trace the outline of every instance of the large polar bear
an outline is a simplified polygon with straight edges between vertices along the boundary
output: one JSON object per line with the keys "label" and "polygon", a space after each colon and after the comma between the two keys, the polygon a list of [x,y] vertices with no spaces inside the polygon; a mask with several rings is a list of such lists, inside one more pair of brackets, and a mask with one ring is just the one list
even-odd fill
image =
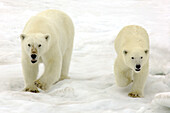
{"label": "large polar bear", "polygon": [[114,70],[116,82],[118,86],[123,87],[127,86],[128,85],[132,82],[133,82],[132,90],[128,95],[131,97],[143,97],[144,95],[143,91],[144,89],[146,79],[148,75],[149,61],[149,38],[147,33],[146,30],[139,26],[134,25],[130,25],[125,27],[119,32],[119,33],[115,41],[115,48],[117,55],[117,57],[114,66]]}
{"label": "large polar bear", "polygon": [[[43,90],[47,90],[51,85],[58,81],[63,79],[68,78],[69,67],[70,63],[73,46],[74,33],[74,29],[72,21],[69,16],[68,16],[64,13],[60,11],[54,10],[46,10],[30,18],[30,19],[27,23],[20,37],[22,41],[21,40],[22,50],[22,64],[23,72],[25,80],[25,91],[35,92],[39,92],[37,88],[37,87]],[[44,73],[42,75],[38,80],[36,80],[38,75],[39,63],[43,63],[45,67]]]}

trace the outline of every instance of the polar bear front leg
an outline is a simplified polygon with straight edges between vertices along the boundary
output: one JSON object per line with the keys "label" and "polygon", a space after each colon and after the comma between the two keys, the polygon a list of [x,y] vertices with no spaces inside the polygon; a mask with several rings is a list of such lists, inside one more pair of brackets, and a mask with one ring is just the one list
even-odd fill
{"label": "polar bear front leg", "polygon": [[51,85],[59,80],[60,78],[62,63],[62,59],[61,57],[59,58],[57,60],[57,58],[53,60],[47,60],[47,62],[44,62],[45,68],[45,70],[43,74],[39,79],[34,82],[37,87],[43,90],[45,90],[49,89]]}
{"label": "polar bear front leg", "polygon": [[137,97],[143,97],[144,96],[144,92],[143,92],[145,85],[146,80],[148,75],[148,68],[146,65],[141,71],[140,73],[135,73],[134,75],[134,79],[133,83],[132,90],[128,95],[128,96],[136,98]]}
{"label": "polar bear front leg", "polygon": [[121,68],[116,60],[114,67],[114,71],[116,83],[118,86],[123,87],[128,86],[132,81],[132,76],[133,72],[130,70],[123,70],[121,69],[122,67]]}
{"label": "polar bear front leg", "polygon": [[115,77],[117,85],[121,87],[125,87],[129,85],[133,80],[132,79],[132,74],[129,70],[127,71],[123,71],[125,72],[120,71],[116,70],[118,71],[115,71]]}
{"label": "polar bear front leg", "polygon": [[39,92],[37,88],[34,84],[35,79],[36,80],[38,73],[38,64],[32,64],[28,61],[25,59],[23,59],[22,64],[23,71],[25,82],[25,86],[24,91],[27,91],[37,93]]}

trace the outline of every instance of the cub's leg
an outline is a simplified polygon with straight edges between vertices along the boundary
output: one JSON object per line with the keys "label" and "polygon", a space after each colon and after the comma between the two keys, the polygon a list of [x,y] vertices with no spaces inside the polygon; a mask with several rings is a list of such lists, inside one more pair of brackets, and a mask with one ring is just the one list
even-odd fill
{"label": "cub's leg", "polygon": [[25,87],[24,91],[27,91],[37,93],[39,92],[37,88],[34,84],[35,79],[36,80],[38,73],[38,64],[32,64],[28,61],[25,59],[23,59],[22,62],[23,71],[25,82]]}
{"label": "cub's leg", "polygon": [[134,79],[133,83],[132,90],[128,95],[131,97],[135,97],[133,98],[138,97],[143,97],[144,95],[143,91],[144,89],[145,84],[148,74],[148,65],[149,64],[145,65],[141,71],[142,72],[136,73],[134,75]]}
{"label": "cub's leg", "polygon": [[116,60],[114,67],[115,79],[118,86],[123,87],[128,86],[132,81],[132,76],[133,72],[130,70],[122,70],[121,67],[117,66],[119,65],[117,61]]}
{"label": "cub's leg", "polygon": [[[39,88],[43,90],[46,90],[50,88],[50,86],[60,79],[61,70],[62,64],[62,59],[61,55],[57,54],[59,55],[55,55],[56,57],[54,60],[53,55],[51,58],[46,58],[50,60],[43,60],[47,62],[44,62],[45,68],[45,70],[43,74],[39,79],[35,81],[35,85]],[[53,60],[51,60],[52,58]]]}
{"label": "cub's leg", "polygon": [[72,48],[69,48],[65,53],[65,54],[63,58],[62,67],[60,80],[68,79],[71,77],[68,77],[69,69],[70,64],[71,60],[72,50]]}

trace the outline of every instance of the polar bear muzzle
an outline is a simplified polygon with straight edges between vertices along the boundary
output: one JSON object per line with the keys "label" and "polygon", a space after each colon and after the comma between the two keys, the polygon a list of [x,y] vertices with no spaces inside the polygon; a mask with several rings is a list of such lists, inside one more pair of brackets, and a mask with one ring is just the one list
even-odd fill
{"label": "polar bear muzzle", "polygon": [[136,69],[134,70],[139,71],[141,70],[141,68],[140,70],[141,66],[142,65],[138,64],[136,65]]}
{"label": "polar bear muzzle", "polygon": [[36,63],[38,61],[36,60],[31,60],[32,63]]}
{"label": "polar bear muzzle", "polygon": [[31,58],[32,58],[31,62],[34,63],[36,63],[37,62],[36,57],[37,59],[37,55],[35,54],[31,54]]}

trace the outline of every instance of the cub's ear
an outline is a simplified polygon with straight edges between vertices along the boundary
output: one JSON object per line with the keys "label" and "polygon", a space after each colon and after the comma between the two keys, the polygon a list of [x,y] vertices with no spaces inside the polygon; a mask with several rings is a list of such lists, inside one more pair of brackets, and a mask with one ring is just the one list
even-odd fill
{"label": "cub's ear", "polygon": [[143,51],[147,54],[149,51],[150,50],[147,50]]}
{"label": "cub's ear", "polygon": [[122,52],[126,55],[128,52],[129,51],[125,50]]}
{"label": "cub's ear", "polygon": [[27,37],[26,36],[25,34],[21,34],[20,37],[21,40],[23,40]]}
{"label": "cub's ear", "polygon": [[45,34],[45,36],[44,36],[47,42],[48,40],[49,42],[50,37],[50,34]]}

